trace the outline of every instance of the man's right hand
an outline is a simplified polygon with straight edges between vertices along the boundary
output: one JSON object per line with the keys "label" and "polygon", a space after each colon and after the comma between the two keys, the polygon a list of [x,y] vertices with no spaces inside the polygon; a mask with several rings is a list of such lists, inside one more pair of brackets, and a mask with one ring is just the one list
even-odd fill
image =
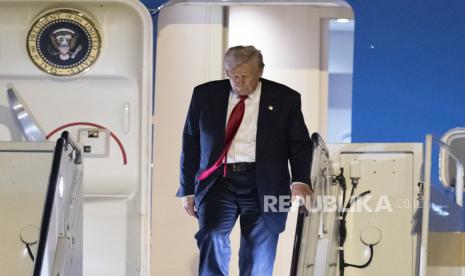
{"label": "man's right hand", "polygon": [[183,206],[187,213],[187,214],[196,218],[197,218],[197,215],[195,209],[194,200],[194,196],[184,196],[186,197],[182,197],[182,202]]}

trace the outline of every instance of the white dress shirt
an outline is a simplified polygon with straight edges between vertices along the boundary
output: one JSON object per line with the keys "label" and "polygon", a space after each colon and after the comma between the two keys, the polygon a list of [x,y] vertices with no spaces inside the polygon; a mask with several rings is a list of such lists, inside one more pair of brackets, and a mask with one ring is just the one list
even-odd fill
{"label": "white dress shirt", "polygon": [[[257,123],[259,108],[259,104],[261,92],[261,83],[259,82],[254,92],[249,95],[248,96],[245,101],[245,109],[242,121],[229,149],[227,156],[227,163],[248,162],[255,162],[256,137],[257,129]],[[228,104],[227,118],[229,118],[234,106],[240,101],[240,97],[232,91],[230,93]]]}

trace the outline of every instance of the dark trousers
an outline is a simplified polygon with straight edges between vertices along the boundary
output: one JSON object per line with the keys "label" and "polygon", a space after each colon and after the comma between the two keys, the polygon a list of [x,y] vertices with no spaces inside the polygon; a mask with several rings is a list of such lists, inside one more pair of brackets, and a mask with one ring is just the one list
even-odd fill
{"label": "dark trousers", "polygon": [[264,221],[263,214],[260,208],[255,183],[255,170],[243,172],[228,172],[227,178],[219,178],[210,189],[198,208],[199,230],[195,236],[200,250],[200,257],[199,272],[200,276],[223,276],[228,275],[231,250],[229,236],[236,221],[240,215],[241,240],[239,254],[239,267],[241,276],[271,276],[276,253],[278,234],[273,233]]}

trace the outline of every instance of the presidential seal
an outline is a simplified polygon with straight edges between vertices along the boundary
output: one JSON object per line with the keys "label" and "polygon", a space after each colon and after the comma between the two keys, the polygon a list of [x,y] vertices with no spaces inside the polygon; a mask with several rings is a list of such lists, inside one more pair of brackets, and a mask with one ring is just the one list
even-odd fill
{"label": "presidential seal", "polygon": [[69,9],[56,9],[47,12],[38,18],[33,24],[29,31],[27,38],[27,49],[30,57],[34,64],[47,73],[58,76],[68,76],[77,74],[86,71],[90,66],[94,64],[99,55],[101,47],[101,38],[98,30],[96,26],[90,19],[80,11]]}

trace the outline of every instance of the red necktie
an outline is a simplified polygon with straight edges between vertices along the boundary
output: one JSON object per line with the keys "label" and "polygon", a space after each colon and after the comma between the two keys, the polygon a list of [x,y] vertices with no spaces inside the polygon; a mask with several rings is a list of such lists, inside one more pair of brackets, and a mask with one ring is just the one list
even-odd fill
{"label": "red necktie", "polygon": [[[210,167],[205,170],[199,175],[198,180],[203,180],[210,176],[221,164],[224,160],[225,165],[227,161],[227,154],[234,138],[242,121],[245,109],[245,99],[249,96],[239,96],[240,100],[234,107],[229,117],[226,129],[225,136],[225,140],[224,147],[219,157],[215,163]],[[224,176],[226,176],[226,166],[224,166]]]}

